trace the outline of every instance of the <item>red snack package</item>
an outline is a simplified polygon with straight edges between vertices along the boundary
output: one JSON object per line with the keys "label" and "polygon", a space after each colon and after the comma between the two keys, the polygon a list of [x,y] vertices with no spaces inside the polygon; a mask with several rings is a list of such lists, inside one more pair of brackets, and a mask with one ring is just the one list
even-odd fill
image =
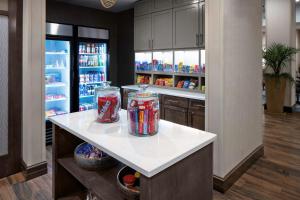
{"label": "red snack package", "polygon": [[116,96],[108,96],[106,97],[98,97],[98,122],[103,123],[111,123],[119,119],[117,114],[119,105],[118,104],[118,97]]}

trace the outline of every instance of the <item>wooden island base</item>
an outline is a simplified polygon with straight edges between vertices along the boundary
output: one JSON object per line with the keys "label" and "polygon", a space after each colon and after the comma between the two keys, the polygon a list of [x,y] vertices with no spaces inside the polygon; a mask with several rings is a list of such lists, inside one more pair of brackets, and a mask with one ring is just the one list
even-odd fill
{"label": "wooden island base", "polygon": [[[54,199],[82,199],[87,191],[91,191],[102,200],[125,200],[118,188],[117,183],[117,174],[120,168],[125,165],[121,163],[117,166],[111,169],[103,171],[87,171],[77,166],[73,158],[73,153],[76,146],[84,141],[56,125],[53,125],[53,135],[54,139],[53,152],[53,195]],[[213,185],[212,164],[212,144],[209,145],[180,161],[151,178],[141,175],[141,193],[140,200],[212,200]]]}

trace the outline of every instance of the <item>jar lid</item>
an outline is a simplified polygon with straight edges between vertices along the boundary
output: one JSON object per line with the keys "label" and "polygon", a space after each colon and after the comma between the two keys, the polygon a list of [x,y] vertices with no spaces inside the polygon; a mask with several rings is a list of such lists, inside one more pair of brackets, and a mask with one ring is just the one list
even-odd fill
{"label": "jar lid", "polygon": [[121,89],[118,87],[110,86],[111,82],[109,81],[104,81],[106,82],[102,82],[99,87],[95,88],[95,92],[103,91],[107,90],[112,91],[118,91]]}
{"label": "jar lid", "polygon": [[138,100],[149,100],[154,99],[158,97],[158,94],[156,93],[151,92],[146,89],[150,86],[149,85],[141,84],[143,85],[139,85],[139,89],[140,88],[137,92],[132,92],[128,94],[128,97],[137,99]]}

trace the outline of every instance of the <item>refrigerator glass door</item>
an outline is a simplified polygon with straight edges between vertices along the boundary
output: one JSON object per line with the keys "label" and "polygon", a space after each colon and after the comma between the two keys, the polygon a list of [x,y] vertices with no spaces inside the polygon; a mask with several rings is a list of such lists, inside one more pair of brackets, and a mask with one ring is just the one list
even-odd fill
{"label": "refrigerator glass door", "polygon": [[83,111],[93,109],[94,105],[94,100],[95,88],[101,85],[102,82],[107,80],[107,43],[87,42],[80,42],[78,48],[78,56],[79,78],[79,111]]}
{"label": "refrigerator glass door", "polygon": [[70,41],[54,40],[46,40],[45,71],[45,105],[46,119],[51,116],[53,116],[68,113],[70,112]]}

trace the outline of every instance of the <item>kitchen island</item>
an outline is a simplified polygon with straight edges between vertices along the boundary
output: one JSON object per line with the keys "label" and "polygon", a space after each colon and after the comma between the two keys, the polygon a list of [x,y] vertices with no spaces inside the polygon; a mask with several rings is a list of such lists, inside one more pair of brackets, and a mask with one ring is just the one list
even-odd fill
{"label": "kitchen island", "polygon": [[[161,200],[165,199],[180,200],[184,199],[191,200],[212,200],[213,182],[212,166],[213,162],[212,144],[216,138],[215,134],[202,131],[170,122],[161,120],[159,125],[160,127],[158,135],[150,137],[139,137],[133,136],[128,133],[127,120],[127,113],[124,109],[120,113],[120,121],[110,124],[100,124],[95,121],[95,110],[83,112],[63,115],[50,118],[54,125],[53,130],[54,145],[53,146],[53,191],[54,199],[59,199],[88,190],[92,192],[102,200],[122,200],[124,199],[117,186],[117,173],[122,166],[127,165],[141,174],[140,183],[140,200]],[[85,141],[93,145],[119,161],[119,165],[108,170],[102,171],[87,171],[77,166],[73,158],[73,152],[77,145]]]}

